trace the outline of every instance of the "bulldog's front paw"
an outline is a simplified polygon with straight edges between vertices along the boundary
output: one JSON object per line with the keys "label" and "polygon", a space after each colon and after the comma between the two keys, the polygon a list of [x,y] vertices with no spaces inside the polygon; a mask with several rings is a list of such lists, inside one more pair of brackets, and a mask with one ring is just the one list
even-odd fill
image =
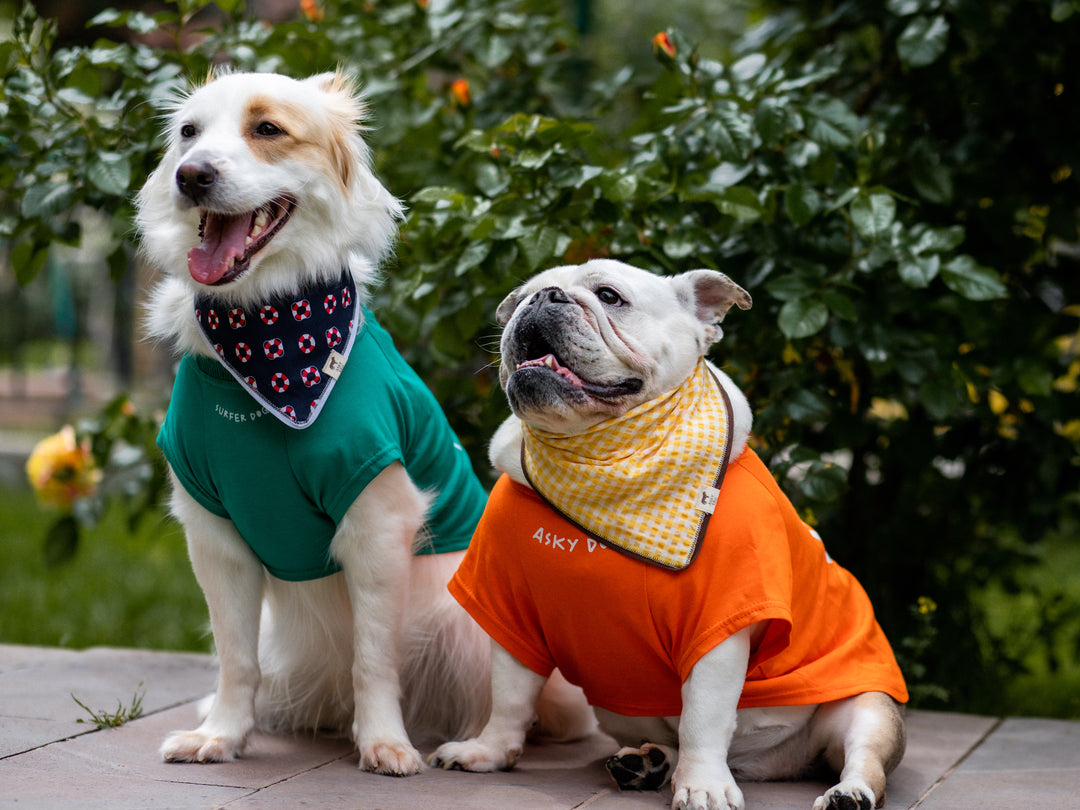
{"label": "bulldog's front paw", "polygon": [[651,743],[647,743],[639,748],[623,748],[605,762],[606,767],[620,790],[658,790],[669,780],[671,767],[667,753],[662,747]]}
{"label": "bulldog's front paw", "polygon": [[725,765],[722,769],[723,773],[700,768],[685,768],[681,764],[672,778],[674,794],[671,810],[744,810],[745,804],[743,795]]}
{"label": "bulldog's front paw", "polygon": [[431,766],[449,770],[462,770],[476,772],[492,772],[498,770],[509,770],[513,768],[521,754],[521,748],[517,746],[509,747],[488,745],[477,738],[465,741],[444,743],[429,757],[428,762]]}
{"label": "bulldog's front paw", "polygon": [[391,741],[377,741],[359,747],[360,755],[359,769],[369,772],[385,775],[403,777],[419,773],[424,767],[422,756],[413,746],[407,743]]}
{"label": "bulldog's front paw", "polygon": [[165,762],[180,762],[201,763],[230,761],[239,757],[243,750],[246,734],[227,733],[202,726],[195,730],[174,732],[167,737],[159,750]]}
{"label": "bulldog's front paw", "polygon": [[873,791],[861,780],[847,780],[836,785],[816,800],[813,806],[813,810],[873,810],[877,804]]}

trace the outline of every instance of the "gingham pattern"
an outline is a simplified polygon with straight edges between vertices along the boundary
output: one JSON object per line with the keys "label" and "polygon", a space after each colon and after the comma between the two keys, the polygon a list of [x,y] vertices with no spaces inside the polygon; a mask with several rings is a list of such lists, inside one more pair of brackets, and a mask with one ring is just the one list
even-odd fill
{"label": "gingham pattern", "polygon": [[339,279],[319,284],[246,307],[231,307],[205,294],[196,298],[194,316],[201,332],[221,363],[255,400],[284,424],[296,428],[306,427],[315,421],[334,386],[336,374],[351,348],[357,326],[356,287],[350,275],[343,272]]}
{"label": "gingham pattern", "polygon": [[720,386],[703,359],[685,383],[663,398],[645,403],[621,416],[602,423],[579,435],[552,434],[525,426],[522,458],[530,484],[545,500],[593,538],[664,567],[679,570],[692,562],[707,513],[698,508],[703,490],[719,485],[728,450],[730,413]]}

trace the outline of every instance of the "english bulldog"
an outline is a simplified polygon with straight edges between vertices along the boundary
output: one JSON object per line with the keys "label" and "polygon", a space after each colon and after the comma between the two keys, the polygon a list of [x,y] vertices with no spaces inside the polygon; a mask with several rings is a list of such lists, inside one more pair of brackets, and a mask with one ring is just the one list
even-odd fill
{"label": "english bulldog", "polygon": [[441,745],[428,761],[447,770],[491,771],[514,767],[545,680],[556,668],[585,691],[603,730],[623,746],[606,764],[621,789],[659,788],[670,781],[675,809],[740,810],[745,802],[736,780],[792,780],[824,762],[840,779],[815,800],[813,810],[866,810],[884,803],[886,779],[905,753],[905,682],[865,593],[853,576],[831,559],[816,532],[803,522],[747,442],[753,418],[749,404],[730,377],[706,359],[730,307],[750,308],[751,296],[723,273],[703,269],[665,278],[609,259],[547,269],[514,291],[500,304],[500,378],[514,414],[499,428],[489,448],[492,462],[502,473],[450,590],[493,639],[493,711],[478,737]]}

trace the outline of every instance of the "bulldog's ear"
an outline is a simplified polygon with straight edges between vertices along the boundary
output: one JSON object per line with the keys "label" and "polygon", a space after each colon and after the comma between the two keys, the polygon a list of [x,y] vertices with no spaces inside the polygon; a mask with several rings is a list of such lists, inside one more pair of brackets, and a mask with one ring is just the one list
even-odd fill
{"label": "bulldog's ear", "polygon": [[496,313],[496,319],[499,326],[505,326],[509,321],[521,300],[524,296],[524,286],[519,286],[504,298],[497,308]]}
{"label": "bulldog's ear", "polygon": [[752,301],[750,294],[724,274],[718,271],[701,269],[689,271],[678,276],[676,280],[685,286],[683,290],[689,299],[689,303],[698,319],[706,325],[711,342],[719,341],[723,333],[719,326],[731,306],[735,305],[744,310],[751,309]]}

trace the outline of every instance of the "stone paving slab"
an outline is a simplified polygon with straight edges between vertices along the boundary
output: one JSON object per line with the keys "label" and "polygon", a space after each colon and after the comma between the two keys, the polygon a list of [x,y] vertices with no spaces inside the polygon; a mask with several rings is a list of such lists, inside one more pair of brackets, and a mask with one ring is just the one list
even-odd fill
{"label": "stone paving slab", "polygon": [[[0,810],[165,809],[285,810],[299,807],[326,810],[562,810],[667,810],[671,793],[618,793],[601,765],[615,744],[601,734],[573,744],[528,746],[516,770],[493,775],[431,770],[403,780],[359,772],[357,755],[347,739],[254,735],[243,760],[218,764],[173,764],[161,762],[157,749],[167,732],[195,725],[197,700],[213,688],[216,667],[208,656],[98,648],[82,651],[0,645]],[[1080,723],[914,711],[908,713],[908,754],[890,779],[886,810],[1005,810],[1027,805],[1067,810],[1080,809]],[[826,783],[812,781],[742,784],[749,810],[808,810]],[[72,694],[94,709],[127,705],[140,682],[145,687],[144,716],[121,727],[96,731],[92,725],[74,722],[85,713],[71,699]]]}

